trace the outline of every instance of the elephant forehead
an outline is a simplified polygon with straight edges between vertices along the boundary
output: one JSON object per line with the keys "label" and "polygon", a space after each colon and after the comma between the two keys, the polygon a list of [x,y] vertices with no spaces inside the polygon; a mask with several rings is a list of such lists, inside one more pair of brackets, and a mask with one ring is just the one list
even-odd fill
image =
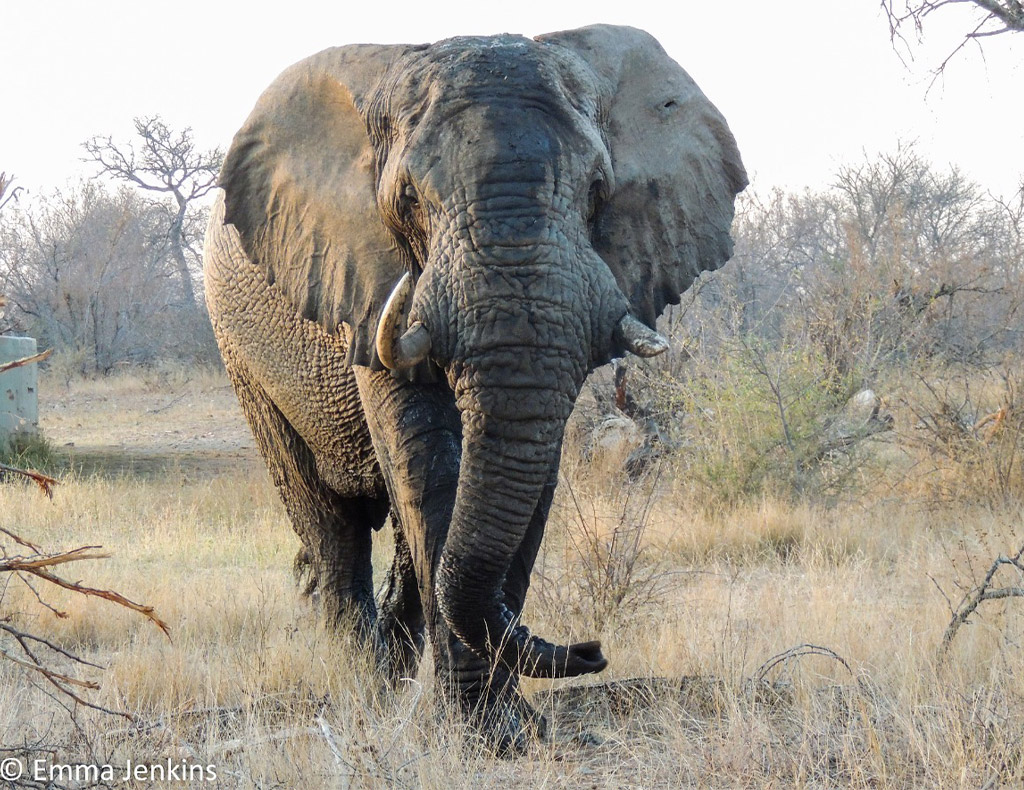
{"label": "elephant forehead", "polygon": [[416,52],[408,67],[399,76],[391,99],[401,109],[421,101],[505,102],[554,107],[571,106],[592,118],[597,104],[596,85],[587,78],[577,59],[567,58],[564,52],[520,36],[501,35],[488,37],[459,37],[443,41]]}
{"label": "elephant forehead", "polygon": [[534,42],[521,36],[511,35],[500,35],[484,37],[458,37],[441,41],[426,49],[423,53],[426,59],[440,69],[456,74],[482,66],[493,68],[504,66],[514,69],[516,64],[535,60],[539,49]]}

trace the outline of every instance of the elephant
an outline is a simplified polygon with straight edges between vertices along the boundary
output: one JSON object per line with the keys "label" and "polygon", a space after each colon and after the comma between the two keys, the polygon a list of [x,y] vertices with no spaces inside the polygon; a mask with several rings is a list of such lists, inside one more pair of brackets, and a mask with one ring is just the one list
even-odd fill
{"label": "elephant", "polygon": [[[564,429],[588,373],[616,357],[657,355],[669,346],[654,322],[703,272],[717,269],[731,257],[735,197],[748,183],[737,145],[721,113],[651,35],[633,28],[597,25],[539,36],[456,37],[428,45],[348,45],[324,50],[286,69],[262,94],[226,153],[205,242],[204,268],[208,309],[229,378],[302,546],[300,556],[323,614],[336,628],[355,635],[392,683],[414,674],[430,637],[438,694],[500,753],[521,753],[546,727],[520,691],[520,676],[561,678],[602,671],[607,665],[599,640],[557,645],[534,635],[520,618],[557,481]],[[391,518],[395,555],[381,590],[375,594],[371,566],[372,536]]]}

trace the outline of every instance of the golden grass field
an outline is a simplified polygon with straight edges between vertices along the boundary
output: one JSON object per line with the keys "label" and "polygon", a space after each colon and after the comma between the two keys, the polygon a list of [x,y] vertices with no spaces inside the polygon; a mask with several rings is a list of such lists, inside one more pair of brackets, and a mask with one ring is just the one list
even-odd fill
{"label": "golden grass field", "polygon": [[[1012,597],[983,603],[940,660],[938,649],[954,608],[1000,554],[1013,554],[1024,541],[1022,504],[974,506],[867,495],[827,508],[765,499],[714,513],[692,505],[681,473],[662,472],[631,484],[610,464],[568,459],[524,619],[539,633],[554,640],[602,639],[611,665],[600,677],[524,682],[533,702],[548,714],[552,737],[518,760],[490,756],[455,722],[443,721],[434,702],[429,658],[397,699],[381,698],[372,674],[349,645],[320,628],[290,576],[297,543],[222,373],[162,370],[91,381],[41,379],[41,428],[67,466],[51,502],[24,484],[0,484],[0,526],[54,551],[99,545],[111,558],[61,566],[62,576],[151,605],[170,628],[170,639],[142,616],[108,603],[33,583],[45,602],[69,615],[59,619],[12,573],[0,579],[0,617],[105,668],[82,668],[40,648],[53,667],[102,686],[79,694],[104,707],[130,712],[134,721],[74,706],[34,673],[0,659],[0,758],[40,759],[44,770],[60,765],[144,765],[203,766],[217,776],[137,781],[139,787],[308,788],[602,788],[749,787],[994,788],[1024,785],[1024,601]],[[1010,567],[995,578],[1003,586],[1023,586]],[[387,567],[389,535],[383,530],[378,569]]]}

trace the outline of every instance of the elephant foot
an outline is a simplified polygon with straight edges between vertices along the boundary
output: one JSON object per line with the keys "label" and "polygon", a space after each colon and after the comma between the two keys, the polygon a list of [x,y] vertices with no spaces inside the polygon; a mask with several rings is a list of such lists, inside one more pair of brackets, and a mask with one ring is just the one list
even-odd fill
{"label": "elephant foot", "polygon": [[425,646],[425,630],[421,627],[411,626],[399,619],[382,614],[377,624],[377,640],[380,671],[391,689],[397,690],[403,680],[415,677]]}
{"label": "elephant foot", "polygon": [[488,703],[470,714],[469,719],[480,735],[489,749],[501,757],[514,757],[524,755],[534,742],[547,740],[547,720],[532,707],[518,691],[512,700],[504,699]]}
{"label": "elephant foot", "polygon": [[547,720],[529,704],[519,689],[518,675],[508,672],[502,665],[492,666],[480,660],[461,644],[457,644],[453,649],[454,666],[443,668],[438,675],[438,687],[453,719],[466,723],[488,750],[502,757],[512,757],[524,754],[533,742],[547,740]]}
{"label": "elephant foot", "polygon": [[501,691],[489,688],[481,695],[465,694],[449,700],[456,718],[469,726],[475,736],[474,741],[482,744],[486,750],[500,757],[509,758],[520,756],[526,753],[534,742],[547,740],[547,719],[531,706],[517,689],[506,688]]}

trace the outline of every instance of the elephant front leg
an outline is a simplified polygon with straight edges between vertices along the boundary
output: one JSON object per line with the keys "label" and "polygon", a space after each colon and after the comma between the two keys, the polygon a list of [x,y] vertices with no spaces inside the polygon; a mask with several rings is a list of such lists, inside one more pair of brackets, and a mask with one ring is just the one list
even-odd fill
{"label": "elephant front leg", "polygon": [[[447,639],[443,649],[435,650],[435,662],[441,669],[438,673],[439,682],[447,684],[448,696],[458,704],[463,715],[479,721],[483,730],[489,732],[499,752],[522,753],[533,736],[544,740],[547,733],[547,722],[544,716],[535,710],[521,693],[518,675],[507,670],[504,666],[478,657],[446,629]],[[541,543],[558,476],[553,473],[552,479],[546,487],[536,508],[523,540],[511,563],[503,588],[506,607],[516,616],[521,613],[533,568]]]}
{"label": "elephant front leg", "polygon": [[[374,445],[407,546],[432,644],[438,694],[459,715],[472,724],[501,752],[522,751],[529,737],[543,729],[543,718],[537,717],[521,695],[517,676],[474,654],[453,635],[436,605],[435,577],[449,526],[457,488],[461,448],[461,422],[447,387],[415,385],[396,379],[388,373],[357,369],[357,382]],[[522,604],[543,526],[546,507],[526,539],[509,575],[509,603],[517,612]]]}

